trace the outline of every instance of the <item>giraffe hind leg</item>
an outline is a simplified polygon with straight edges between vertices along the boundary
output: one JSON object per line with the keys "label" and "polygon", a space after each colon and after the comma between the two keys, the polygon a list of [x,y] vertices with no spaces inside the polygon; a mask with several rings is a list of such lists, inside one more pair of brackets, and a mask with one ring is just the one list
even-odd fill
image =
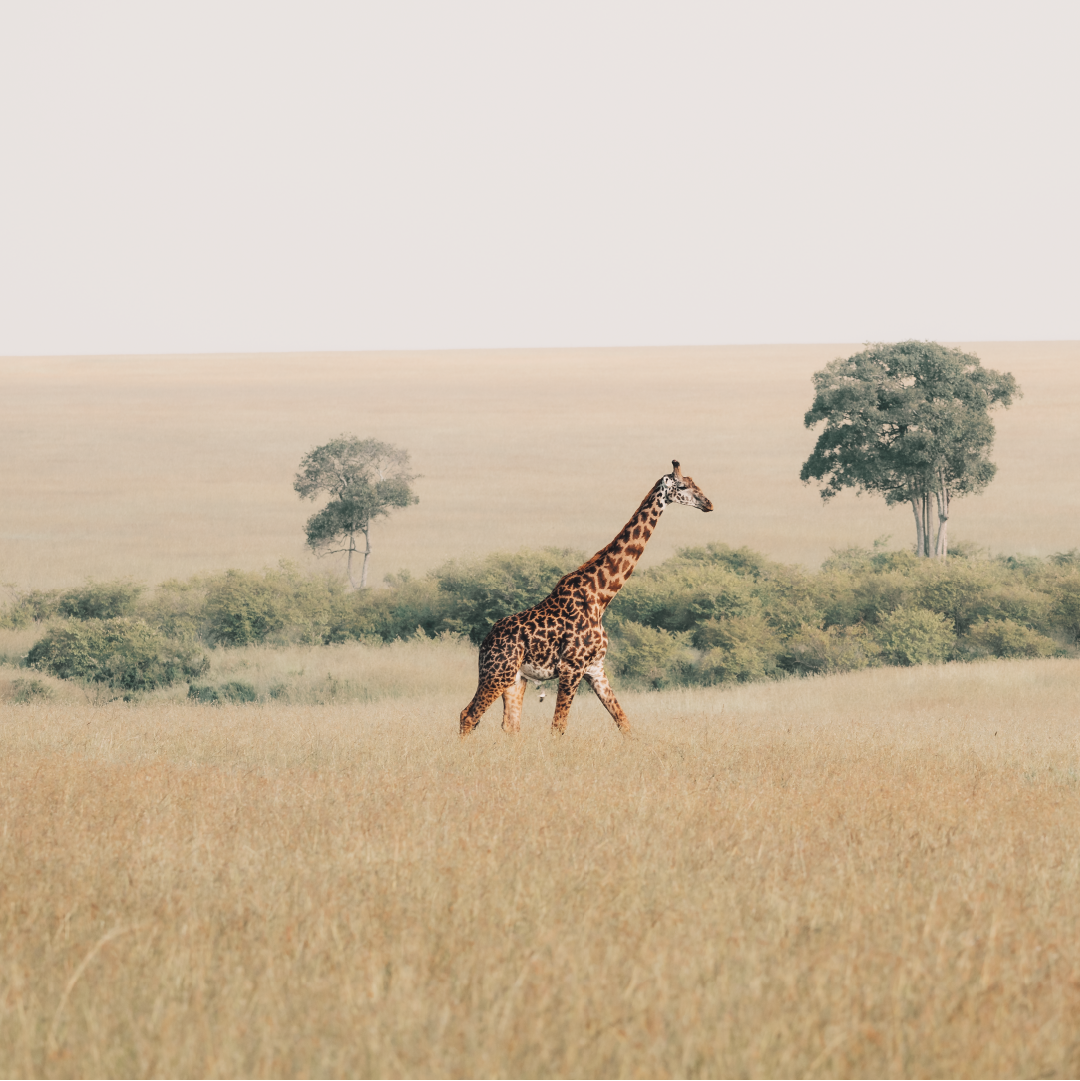
{"label": "giraffe hind leg", "polygon": [[520,733],[520,719],[524,697],[529,683],[519,675],[514,683],[504,691],[503,696],[504,708],[502,726],[503,730],[508,733]]}
{"label": "giraffe hind leg", "polygon": [[618,702],[603,670],[602,665],[595,665],[586,670],[585,677],[596,695],[612,717],[622,734],[630,736],[630,728],[628,718]]}

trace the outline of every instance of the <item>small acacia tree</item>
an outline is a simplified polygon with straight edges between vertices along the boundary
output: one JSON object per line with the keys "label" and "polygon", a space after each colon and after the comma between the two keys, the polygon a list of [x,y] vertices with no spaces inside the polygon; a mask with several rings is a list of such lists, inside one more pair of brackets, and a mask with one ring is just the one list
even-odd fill
{"label": "small acacia tree", "polygon": [[[930,342],[909,341],[896,344],[874,346],[846,359],[839,357],[813,376],[816,398],[803,419],[807,428],[826,422],[812,453],[802,467],[800,479],[825,481],[821,494],[826,501],[846,487],[883,495],[889,504],[909,502],[915,516],[917,554],[945,559],[948,551],[947,526],[952,498],[982,491],[997,472],[989,457],[995,432],[988,411],[998,405],[1008,407],[1020,393],[1013,375],[984,369],[976,356]],[[931,505],[936,507],[938,522],[935,536],[931,518]]]}
{"label": "small acacia tree", "polygon": [[352,556],[359,550],[356,541],[358,534],[365,539],[359,588],[366,588],[368,563],[371,552],[370,531],[372,522],[396,509],[419,502],[410,485],[419,475],[408,473],[410,452],[387,443],[343,434],[326,444],[312,449],[302,460],[293,486],[302,498],[315,499],[321,492],[330,495],[331,501],[307,521],[305,529],[308,545],[319,554],[346,553],[349,580],[354,589],[358,588],[353,576]]}

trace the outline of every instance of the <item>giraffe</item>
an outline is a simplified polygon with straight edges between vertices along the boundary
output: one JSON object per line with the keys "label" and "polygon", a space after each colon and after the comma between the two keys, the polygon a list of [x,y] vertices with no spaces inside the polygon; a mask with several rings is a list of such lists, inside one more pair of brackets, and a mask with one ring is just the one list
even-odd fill
{"label": "giraffe", "polygon": [[631,575],[666,505],[677,502],[710,513],[714,506],[690,477],[682,475],[679,462],[672,460],[673,471],[660,478],[616,537],[582,566],[561,578],[547,598],[531,608],[498,620],[480,646],[478,689],[460,716],[460,735],[468,736],[497,697],[503,696],[503,731],[519,733],[522,704],[528,684],[558,678],[558,690],[552,731],[559,734],[565,733],[570,706],[583,677],[588,682],[623,734],[630,735],[629,723],[606,678],[603,666],[609,640],[601,622],[608,604]]}

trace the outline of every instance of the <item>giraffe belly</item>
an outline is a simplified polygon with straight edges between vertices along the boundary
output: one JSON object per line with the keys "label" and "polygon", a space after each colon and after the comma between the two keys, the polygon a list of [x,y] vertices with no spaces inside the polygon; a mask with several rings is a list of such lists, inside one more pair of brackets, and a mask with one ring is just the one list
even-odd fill
{"label": "giraffe belly", "polygon": [[546,667],[538,667],[527,663],[521,665],[520,671],[521,675],[530,680],[537,682],[549,680],[557,677],[558,673],[558,666]]}

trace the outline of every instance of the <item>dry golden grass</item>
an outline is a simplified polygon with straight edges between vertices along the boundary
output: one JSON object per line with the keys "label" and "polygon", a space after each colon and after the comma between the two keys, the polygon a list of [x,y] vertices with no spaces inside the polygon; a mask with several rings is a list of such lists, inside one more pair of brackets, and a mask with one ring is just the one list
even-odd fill
{"label": "dry golden grass", "polygon": [[[846,494],[827,508],[797,477],[816,435],[802,427],[814,370],[860,346],[836,345],[236,356],[0,359],[0,579],[24,587],[73,585],[89,574],[102,578],[130,575],[151,582],[234,566],[253,570],[286,557],[306,562],[302,526],[313,506],[299,502],[290,485],[300,459],[311,447],[345,430],[402,444],[413,452],[421,503],[377,525],[372,581],[405,567],[419,574],[448,558],[544,544],[594,551],[610,539],[672,457],[679,458],[718,506],[717,514],[667,514],[645,555],[646,564],[664,559],[680,546],[714,540],[761,549],[773,558],[816,566],[834,545],[867,544],[883,533],[906,545],[913,534],[910,511]],[[975,350],[987,366],[1014,371],[1026,395],[1012,410],[997,415],[999,476],[984,496],[956,503],[951,534],[1006,552],[1046,553],[1077,546],[1080,389],[1080,344],[956,343]]]}
{"label": "dry golden grass", "polygon": [[[425,639],[397,640],[381,647],[354,642],[333,645],[293,646],[274,649],[256,646],[231,649],[217,648],[209,652],[210,670],[195,682],[213,685],[235,680],[248,684],[263,698],[269,696],[291,704],[329,704],[339,701],[369,701],[406,696],[415,699],[443,694],[448,686],[466,686],[477,670],[477,649],[467,642],[449,636],[437,640]],[[186,696],[187,684],[156,692],[155,698],[171,699]]]}
{"label": "dry golden grass", "polygon": [[[263,700],[270,698],[283,704],[319,705],[351,701],[367,702],[407,696],[414,699],[444,693],[448,685],[466,687],[477,666],[477,649],[467,642],[451,635],[435,639],[416,638],[378,646],[353,641],[329,646],[297,645],[274,648],[259,646],[208,649],[209,671],[192,681],[198,685],[218,686],[231,681],[243,682]],[[31,679],[47,689],[48,696],[63,701],[101,705],[124,694],[107,686],[64,680],[21,666],[28,650],[45,633],[40,625],[19,629],[0,628],[0,702],[12,700],[19,687]],[[144,704],[184,701],[189,696],[187,681],[139,695]]]}
{"label": "dry golden grass", "polygon": [[1078,750],[1080,665],[1067,660],[862,672],[845,677],[623,696],[639,738],[624,744],[595,700],[580,698],[564,740],[546,734],[551,708],[528,701],[522,737],[504,737],[494,710],[469,743],[452,738],[473,672],[449,666],[443,691],[358,705],[201,707],[180,702],[0,706],[0,1071],[6,1076],[1074,1076],[1080,1067],[1080,785]]}

